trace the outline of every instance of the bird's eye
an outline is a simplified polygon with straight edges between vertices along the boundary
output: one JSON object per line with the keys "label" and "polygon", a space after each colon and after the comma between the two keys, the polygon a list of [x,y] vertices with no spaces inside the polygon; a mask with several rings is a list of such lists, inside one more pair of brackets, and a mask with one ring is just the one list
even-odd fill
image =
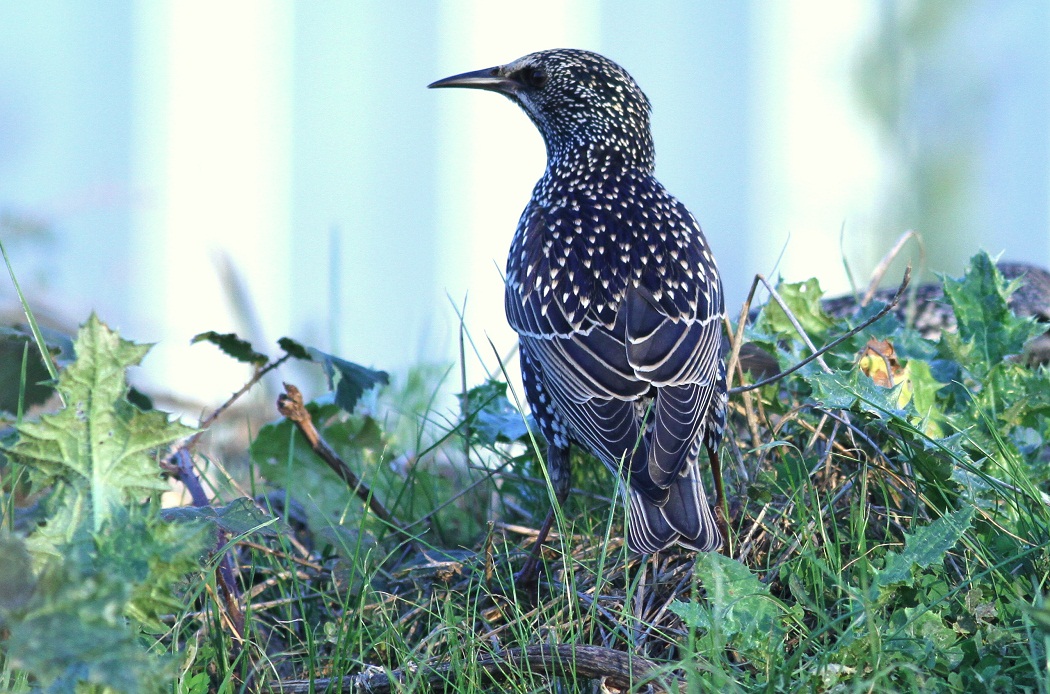
{"label": "bird's eye", "polygon": [[527,87],[534,89],[540,89],[548,82],[548,74],[542,67],[529,67],[519,71],[519,80]]}

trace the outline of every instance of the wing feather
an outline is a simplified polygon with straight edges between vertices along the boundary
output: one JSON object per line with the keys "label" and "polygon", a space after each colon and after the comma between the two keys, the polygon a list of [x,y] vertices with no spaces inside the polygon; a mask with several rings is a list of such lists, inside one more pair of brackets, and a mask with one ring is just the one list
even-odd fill
{"label": "wing feather", "polygon": [[[650,180],[674,211],[661,228],[631,244],[629,253],[612,252],[631,235],[628,226],[619,226],[600,209],[594,219],[609,227],[607,240],[597,243],[602,266],[593,275],[587,274],[596,251],[594,238],[574,251],[579,236],[544,234],[554,228],[535,203],[526,209],[511,253],[505,306],[510,325],[520,334],[523,355],[542,369],[544,388],[575,439],[629,481],[629,545],[642,551],[656,551],[675,541],[700,549],[711,549],[721,542],[703,490],[697,459],[704,443],[717,445],[724,419],[725,381],[721,344],[723,305],[720,280],[698,226],[686,209]],[[616,258],[630,258],[630,265],[615,267]],[[662,239],[660,247],[652,242],[654,235]]]}

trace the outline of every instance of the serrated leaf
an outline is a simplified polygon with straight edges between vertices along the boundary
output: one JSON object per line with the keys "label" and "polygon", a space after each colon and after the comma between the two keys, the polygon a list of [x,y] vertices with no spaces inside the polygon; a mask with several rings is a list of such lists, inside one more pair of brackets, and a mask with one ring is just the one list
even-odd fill
{"label": "serrated leaf", "polygon": [[308,348],[293,339],[287,337],[283,337],[278,340],[278,344],[280,348],[293,358],[306,361],[312,361]]}
{"label": "serrated leaf", "polygon": [[[958,326],[958,340],[962,343],[954,348],[961,361],[971,362],[974,356],[978,360],[970,365],[981,371],[1001,362],[1005,357],[1023,353],[1025,342],[1045,331],[1030,319],[1018,317],[1009,307],[1009,297],[1017,287],[1019,280],[1007,285],[991,258],[982,251],[973,257],[963,280],[944,279],[945,294],[956,315]],[[945,343],[952,345],[956,343],[948,335]]]}
{"label": "serrated leaf", "polygon": [[162,522],[147,516],[134,506],[131,511],[106,526],[104,533],[95,534],[91,560],[91,572],[119,578],[131,587],[130,598],[124,608],[124,614],[135,621],[140,627],[155,634],[164,633],[168,628],[162,623],[160,615],[179,611],[184,605],[173,587],[183,580],[186,574],[199,568],[201,559],[214,547],[215,535],[210,528]]}
{"label": "serrated leaf", "polygon": [[240,362],[261,366],[267,363],[269,359],[267,355],[255,351],[250,343],[233,333],[220,334],[215,331],[208,331],[192,337],[191,343],[208,342],[215,345],[228,356]]}
{"label": "serrated leaf", "polygon": [[907,366],[908,376],[912,387],[913,397],[912,403],[915,410],[924,423],[924,433],[931,438],[941,438],[944,434],[942,426],[945,422],[945,416],[938,403],[937,395],[946,385],[936,380],[928,363],[916,359],[908,362]]}
{"label": "serrated leaf", "polygon": [[976,508],[969,506],[937,519],[927,526],[921,527],[912,534],[905,534],[905,548],[901,553],[892,552],[887,555],[885,567],[877,573],[876,579],[879,586],[884,587],[910,580],[912,567],[923,569],[942,559],[947,552],[955,546],[969,528]]}
{"label": "serrated leaf", "polygon": [[697,558],[695,572],[704,588],[707,597],[706,604],[677,601],[671,603],[670,609],[681,617],[686,624],[730,645],[747,657],[760,660],[782,646],[784,628],[781,623],[782,605],[770,595],[768,586],[761,583],[748,567],[733,559],[717,553],[701,553]]}
{"label": "serrated leaf", "polygon": [[240,536],[257,532],[271,537],[278,534],[274,526],[277,519],[259,508],[250,498],[242,497],[222,506],[209,506],[197,507],[189,506],[165,509],[160,514],[164,520],[181,523],[204,522],[228,533],[233,536]]}
{"label": "serrated leaf", "polygon": [[55,484],[55,491],[51,500],[54,514],[45,527],[46,532],[33,536],[34,540],[45,540],[41,549],[72,537],[77,528],[87,521],[95,532],[126,502],[168,488],[160,477],[155,457],[155,450],[193,432],[191,428],[168,420],[167,415],[158,411],[142,412],[127,401],[126,369],[139,363],[150,347],[122,340],[93,314],[79,332],[75,346],[76,360],[60,373],[57,387],[67,405],[59,412],[42,416],[39,421],[22,423],[17,428],[20,439],[7,453],[29,468],[33,482],[41,487]]}
{"label": "serrated leaf", "polygon": [[939,661],[948,669],[956,668],[963,661],[964,653],[957,634],[947,626],[939,615],[923,608],[904,608],[904,617],[908,620],[901,637],[887,639],[887,649],[901,651],[907,654],[910,660],[925,667],[931,668]]}
{"label": "serrated leaf", "polygon": [[45,558],[35,576],[24,555],[16,564],[36,581],[30,598],[7,624],[10,636],[5,644],[11,664],[28,672],[51,691],[83,691],[86,683],[103,683],[116,691],[138,692],[161,691],[169,685],[173,660],[149,647],[142,633],[164,634],[170,630],[159,617],[185,609],[173,587],[200,564],[198,560],[215,535],[194,527],[155,522],[151,506],[133,505],[97,533],[78,532],[73,542],[64,545],[60,554]]}
{"label": "serrated leaf", "polygon": [[48,691],[81,691],[77,686],[80,682],[105,683],[110,691],[129,692],[164,691],[163,685],[174,665],[170,660],[166,663],[141,647],[138,635],[122,620],[115,622],[99,617],[119,601],[119,597],[108,600],[103,598],[90,601],[67,601],[45,612],[35,614],[12,630],[7,646],[12,665],[30,672],[49,686]]}
{"label": "serrated leaf", "polygon": [[390,382],[387,372],[375,370],[347,361],[313,348],[307,349],[314,360],[322,364],[329,381],[329,387],[335,392],[335,401],[345,412],[352,413],[364,392],[379,385],[386,385]]}
{"label": "serrated leaf", "polygon": [[[822,334],[835,323],[824,311],[820,302],[823,292],[816,278],[804,282],[794,283],[779,282],[777,290],[784,302],[809,336],[813,338]],[[757,330],[797,340],[801,339],[785,312],[776,301],[770,300],[763,307],[756,325]]]}
{"label": "serrated leaf", "polygon": [[490,380],[485,383],[469,390],[460,402],[465,408],[461,415],[470,420],[472,432],[481,443],[490,444],[498,442],[511,442],[527,436],[529,430],[524,417],[510,402],[506,395],[507,384],[497,380]]}
{"label": "serrated leaf", "polygon": [[131,586],[120,575],[94,572],[81,574],[60,562],[55,562],[43,573],[27,615],[12,625],[5,646],[11,665],[30,673],[52,691],[79,691],[79,683],[104,684],[116,691],[132,692],[161,691],[174,663],[170,657],[158,657],[144,648],[138,632],[122,614],[130,598]]}
{"label": "serrated leaf", "polygon": [[871,378],[856,370],[845,372],[838,371],[830,373],[816,371],[804,376],[813,388],[813,397],[825,407],[829,409],[851,409],[856,405],[862,410],[880,417],[904,414],[899,405],[900,399],[899,392],[904,384],[899,384],[893,388],[878,387]]}
{"label": "serrated leaf", "polygon": [[702,553],[698,557],[695,569],[698,578],[705,588],[711,606],[726,628],[733,633],[741,633],[756,628],[760,631],[769,631],[780,614],[775,603],[769,599],[769,588],[759,580],[748,567],[736,560],[717,553]]}

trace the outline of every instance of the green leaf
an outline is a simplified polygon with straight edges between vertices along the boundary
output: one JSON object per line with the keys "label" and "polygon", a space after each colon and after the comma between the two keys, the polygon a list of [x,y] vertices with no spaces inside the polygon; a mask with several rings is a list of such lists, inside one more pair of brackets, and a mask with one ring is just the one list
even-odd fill
{"label": "green leaf", "polygon": [[318,362],[322,364],[329,381],[329,386],[335,393],[335,401],[345,412],[352,413],[357,403],[365,391],[369,390],[379,385],[388,385],[389,377],[386,372],[374,370],[336,357],[320,351],[315,348],[309,348],[310,355]]}
{"label": "green leaf", "polygon": [[507,383],[495,380],[488,380],[483,384],[469,390],[461,399],[463,409],[462,416],[470,420],[471,429],[478,441],[484,444],[492,444],[498,442],[512,442],[527,436],[529,431],[522,413],[512,405],[506,395]]}
{"label": "green leaf", "polygon": [[[7,646],[12,665],[30,672],[44,683],[51,685],[49,691],[79,691],[76,685],[81,682],[107,685],[111,691],[126,692],[163,691],[163,680],[170,676],[172,663],[153,656],[139,645],[138,636],[114,609],[125,599],[118,584],[109,583],[105,592],[96,587],[91,593],[69,591],[44,609],[35,613],[12,630]],[[112,614],[119,619],[106,619],[105,614]]]}
{"label": "green leaf", "polygon": [[97,532],[123,504],[169,488],[160,476],[156,458],[157,449],[192,433],[193,429],[168,420],[167,415],[158,411],[142,412],[127,401],[126,368],[139,363],[150,347],[124,341],[93,315],[80,331],[75,345],[76,361],[60,373],[57,387],[67,405],[59,412],[42,416],[39,421],[18,424],[19,440],[7,453],[30,469],[32,481],[39,487],[56,486],[50,502],[55,514],[32,538],[40,550],[69,540],[86,521]]}
{"label": "green leaf", "polygon": [[872,379],[857,369],[847,371],[838,371],[830,373],[816,371],[803,375],[813,388],[813,398],[829,409],[851,409],[857,406],[863,411],[882,417],[889,415],[903,416],[903,412],[899,405],[899,393],[902,383],[890,389],[876,385]]}
{"label": "green leaf", "polygon": [[687,625],[706,634],[716,647],[727,645],[737,650],[747,658],[761,661],[783,647],[784,628],[780,620],[785,608],[769,594],[769,589],[746,566],[735,560],[717,553],[701,553],[697,558],[695,572],[706,592],[706,604],[677,601],[671,603],[670,609],[680,616]]}
{"label": "green leaf", "polygon": [[[793,283],[780,282],[777,286],[777,290],[787,306],[811,339],[816,339],[830,328],[835,323],[823,310],[820,302],[823,292],[819,285],[818,280],[814,278],[805,282]],[[756,323],[756,330],[780,336],[787,336],[791,339],[801,340],[786,313],[775,300],[770,300],[764,306]]]}
{"label": "green leaf", "polygon": [[142,632],[158,634],[170,631],[159,617],[185,609],[173,590],[187,573],[199,567],[198,560],[214,537],[206,528],[157,522],[156,503],[142,503],[169,487],[161,479],[157,458],[160,448],[191,433],[192,429],[170,421],[161,411],[143,412],[127,400],[126,369],[139,363],[149,348],[120,339],[93,315],[80,330],[74,348],[76,359],[58,374],[56,388],[65,404],[62,410],[16,426],[18,440],[5,452],[28,469],[36,492],[50,492],[43,498],[50,515],[25,541],[1,538],[0,614],[6,626],[5,662],[50,691],[84,691],[90,689],[143,692],[169,689],[174,659],[156,655],[147,645]]}
{"label": "green leaf", "polygon": [[149,507],[132,506],[130,512],[122,513],[97,533],[79,533],[74,542],[63,546],[61,555],[46,557],[36,575],[25,550],[4,555],[20,573],[33,579],[32,593],[16,609],[7,611],[9,636],[5,645],[12,665],[27,672],[53,691],[82,691],[85,683],[107,685],[111,690],[128,692],[169,691],[174,662],[170,656],[160,655],[143,639],[143,631],[161,635],[170,629],[160,621],[160,616],[185,609],[173,592],[174,584],[199,565],[197,560],[214,536],[199,529],[158,522],[147,517]]}
{"label": "green leaf", "polygon": [[910,534],[905,535],[905,549],[901,553],[892,552],[887,554],[885,567],[876,573],[877,586],[886,587],[911,580],[912,567],[927,568],[935,562],[942,560],[944,556],[963,536],[970,526],[975,510],[971,505],[942,517]]}
{"label": "green leaf", "polygon": [[277,536],[277,530],[273,527],[277,519],[260,509],[250,498],[241,497],[223,506],[213,506],[195,507],[191,506],[172,508],[161,511],[161,517],[168,521],[183,523],[205,522],[233,536],[242,536],[257,532],[267,536]]}
{"label": "green leaf", "polygon": [[221,334],[214,331],[209,331],[193,336],[191,343],[208,342],[213,344],[230,357],[240,362],[260,366],[266,364],[269,360],[267,355],[257,352],[253,349],[251,343],[232,333]]}
{"label": "green leaf", "polygon": [[293,358],[306,361],[312,361],[308,348],[296,341],[287,337],[283,337],[278,340],[278,344],[280,348]]}
{"label": "green leaf", "polygon": [[176,584],[183,581],[187,573],[199,569],[200,560],[214,548],[215,535],[207,526],[169,523],[152,516],[154,508],[145,512],[133,506],[130,511],[116,518],[94,537],[94,545],[89,561],[82,561],[80,570],[89,575],[95,574],[116,577],[127,583],[131,591],[123,612],[140,627],[155,634],[165,633],[168,629],[161,621],[161,615],[180,611],[184,605],[175,590]]}
{"label": "green leaf", "polygon": [[932,668],[939,663],[950,670],[959,666],[963,659],[964,653],[957,633],[947,626],[940,615],[922,608],[906,608],[902,611],[907,622],[901,637],[887,639],[886,645],[889,650],[898,650],[907,654],[909,660],[923,667]]}
{"label": "green leaf", "polygon": [[[1009,297],[1019,285],[1020,280],[1008,285],[992,260],[986,253],[982,252],[973,257],[965,276],[961,281],[948,278],[944,279],[945,295],[955,311],[958,323],[958,339],[962,342],[953,349],[960,356],[960,360],[972,368],[983,366],[980,372],[1000,362],[1007,356],[1021,354],[1027,341],[1044,331],[1030,319],[1016,316],[1009,307]],[[955,344],[949,335],[947,341],[949,345]]]}
{"label": "green leaf", "polygon": [[909,379],[913,390],[913,398],[912,403],[916,412],[925,424],[924,432],[932,438],[941,438],[944,434],[942,426],[945,422],[945,416],[938,403],[938,393],[944,388],[945,384],[938,381],[934,378],[928,363],[914,358],[908,362]]}
{"label": "green leaf", "polygon": [[[275,488],[286,490],[291,499],[304,502],[311,528],[317,529],[336,522],[351,524],[359,522],[360,504],[347,501],[353,495],[346,485],[328,466],[321,462],[294,425],[289,420],[281,420],[261,428],[250,449],[251,458],[262,476]],[[331,403],[320,405],[311,401],[305,406],[319,431],[334,447],[337,453],[355,472],[363,473],[368,462],[368,449],[383,450],[388,446],[375,419],[358,415],[340,419],[341,407]],[[381,493],[375,473],[392,474],[388,465],[380,470],[373,469],[365,475],[374,492]]]}

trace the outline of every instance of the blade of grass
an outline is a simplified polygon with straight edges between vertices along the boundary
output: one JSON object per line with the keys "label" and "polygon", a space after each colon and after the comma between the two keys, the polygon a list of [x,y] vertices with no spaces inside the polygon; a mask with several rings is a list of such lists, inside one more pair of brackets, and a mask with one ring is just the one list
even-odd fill
{"label": "blade of grass", "polygon": [[[34,315],[24,294],[21,289],[8,255],[1,239],[0,242],[0,255],[2,255],[32,333],[37,347],[41,354],[42,359],[52,379],[57,380],[58,374]],[[60,400],[63,395],[59,394]]]}

